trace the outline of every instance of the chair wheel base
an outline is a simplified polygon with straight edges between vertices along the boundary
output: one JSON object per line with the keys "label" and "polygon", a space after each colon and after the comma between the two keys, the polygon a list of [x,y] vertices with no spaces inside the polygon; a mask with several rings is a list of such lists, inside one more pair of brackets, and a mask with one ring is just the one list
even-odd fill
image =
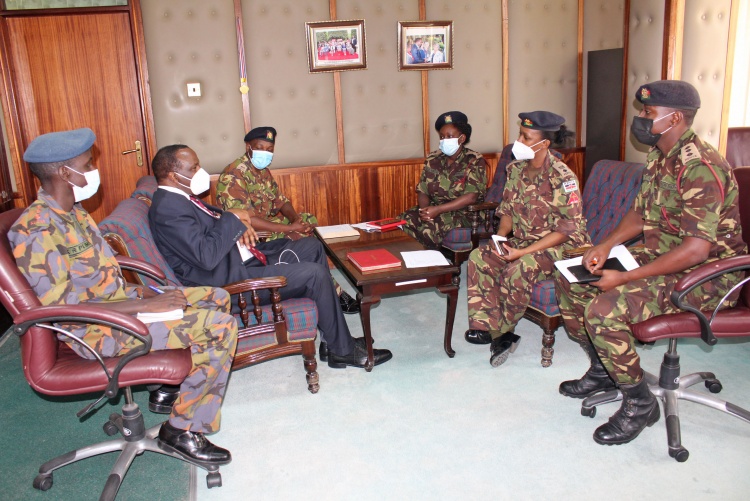
{"label": "chair wheel base", "polygon": [[716,394],[720,393],[722,391],[723,387],[719,380],[717,379],[707,379],[704,383],[706,388],[707,388],[711,393]]}
{"label": "chair wheel base", "polygon": [[586,407],[581,407],[581,415],[585,417],[588,417],[593,418],[596,416],[597,408],[595,407],[588,408]]}
{"label": "chair wheel base", "polygon": [[216,487],[222,487],[222,480],[220,472],[209,472],[206,477],[207,488],[210,489]]}
{"label": "chair wheel base", "polygon": [[33,487],[41,491],[47,491],[52,487],[53,483],[53,477],[51,473],[45,474],[40,474],[36,476],[33,482]]}
{"label": "chair wheel base", "polygon": [[678,462],[686,462],[689,456],[689,451],[683,447],[680,447],[674,450],[670,449],[669,451],[669,455],[674,458]]}

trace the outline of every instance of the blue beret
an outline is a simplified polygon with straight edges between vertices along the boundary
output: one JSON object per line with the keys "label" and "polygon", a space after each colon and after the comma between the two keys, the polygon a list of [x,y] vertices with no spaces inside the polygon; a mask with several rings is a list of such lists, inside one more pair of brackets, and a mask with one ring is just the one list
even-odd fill
{"label": "blue beret", "polygon": [[81,128],[74,130],[49,133],[36,137],[28,146],[23,156],[24,160],[29,163],[47,163],[65,161],[76,157],[89,150],[93,145],[96,139],[94,132],[88,128]]}
{"label": "blue beret", "polygon": [[660,80],[640,86],[635,95],[636,99],[645,105],[656,106],[662,106],[670,108],[695,110],[699,109],[701,104],[700,97],[694,86],[687,82],[678,80]]}
{"label": "blue beret", "polygon": [[437,119],[435,123],[435,129],[439,132],[442,127],[447,124],[452,124],[456,125],[461,124],[468,124],[468,120],[467,116],[463,113],[459,111],[450,111],[440,115]]}
{"label": "blue beret", "polygon": [[274,144],[277,133],[275,128],[266,126],[264,127],[259,127],[255,128],[248,132],[244,138],[244,142],[248,142],[254,139],[261,139],[267,141]]}
{"label": "blue beret", "polygon": [[548,111],[533,111],[535,112],[520,113],[518,115],[521,120],[521,126],[531,129],[545,131],[558,131],[565,122],[564,117]]}

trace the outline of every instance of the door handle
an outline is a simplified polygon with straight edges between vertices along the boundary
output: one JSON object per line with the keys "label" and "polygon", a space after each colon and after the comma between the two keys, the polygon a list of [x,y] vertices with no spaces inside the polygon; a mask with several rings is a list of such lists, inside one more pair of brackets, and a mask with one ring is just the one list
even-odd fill
{"label": "door handle", "polygon": [[135,148],[131,150],[122,151],[122,154],[125,155],[131,153],[136,153],[136,158],[138,167],[139,166],[143,166],[143,160],[141,143],[138,139],[135,142]]}

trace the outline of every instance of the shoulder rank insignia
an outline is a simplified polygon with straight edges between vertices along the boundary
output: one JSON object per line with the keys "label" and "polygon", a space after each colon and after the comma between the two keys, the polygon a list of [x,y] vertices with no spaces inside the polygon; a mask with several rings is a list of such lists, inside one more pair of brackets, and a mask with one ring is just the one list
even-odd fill
{"label": "shoulder rank insignia", "polygon": [[690,162],[696,160],[700,160],[701,156],[699,151],[697,147],[694,143],[687,143],[681,148],[680,153],[680,159],[683,165],[686,165]]}

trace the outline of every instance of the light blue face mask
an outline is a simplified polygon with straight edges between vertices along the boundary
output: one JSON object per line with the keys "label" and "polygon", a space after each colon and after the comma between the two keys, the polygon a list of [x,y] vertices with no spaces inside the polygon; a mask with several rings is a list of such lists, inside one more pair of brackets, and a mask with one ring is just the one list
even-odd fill
{"label": "light blue face mask", "polygon": [[271,164],[273,156],[272,152],[261,150],[252,150],[251,162],[257,169],[261,170],[267,168]]}

